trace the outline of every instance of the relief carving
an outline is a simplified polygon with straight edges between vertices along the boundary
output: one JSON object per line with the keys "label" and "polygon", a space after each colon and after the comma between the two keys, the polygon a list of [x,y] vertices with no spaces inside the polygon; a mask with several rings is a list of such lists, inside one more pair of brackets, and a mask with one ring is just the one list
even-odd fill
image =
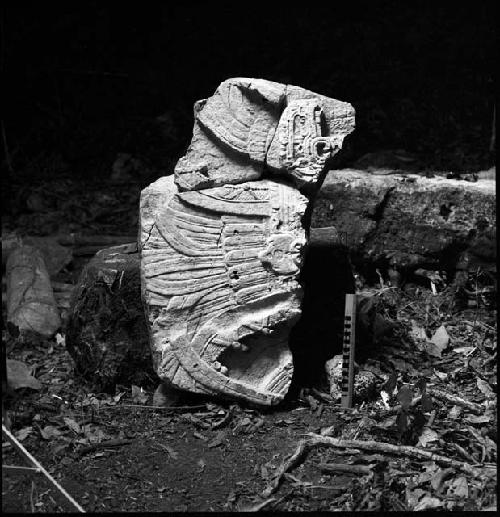
{"label": "relief carving", "polygon": [[343,138],[353,129],[354,112],[350,105],[290,86],[254,79],[230,79],[222,84],[211,98],[195,105],[195,124],[191,146],[177,164],[174,176],[161,178],[143,191],[141,197],[141,268],[143,297],[149,324],[151,345],[157,374],[165,381],[183,390],[245,400],[264,405],[279,404],[288,390],[293,372],[292,356],[287,343],[289,332],[300,316],[301,287],[298,280],[306,239],[301,220],[309,200],[281,176],[285,175],[297,186],[315,181],[324,168],[326,159],[339,149]]}

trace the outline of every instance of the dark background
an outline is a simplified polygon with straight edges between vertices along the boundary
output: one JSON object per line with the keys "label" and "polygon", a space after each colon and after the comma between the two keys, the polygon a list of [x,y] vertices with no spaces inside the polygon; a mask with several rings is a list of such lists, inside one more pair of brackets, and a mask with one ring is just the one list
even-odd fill
{"label": "dark background", "polygon": [[210,96],[221,81],[233,76],[257,77],[298,85],[353,104],[357,113],[357,128],[349,144],[348,159],[381,149],[404,149],[418,154],[424,165],[444,170],[470,171],[486,168],[494,163],[494,153],[489,150],[493,116],[497,18],[493,2],[342,2],[289,4],[241,2],[226,5],[217,3],[157,2],[65,2],[11,3],[2,7],[3,152],[8,149],[11,167],[2,160],[3,186],[11,188],[27,178],[47,178],[62,173],[90,179],[108,175],[118,152],[129,152],[145,161],[154,173],[146,182],[169,172],[190,141],[193,101]]}

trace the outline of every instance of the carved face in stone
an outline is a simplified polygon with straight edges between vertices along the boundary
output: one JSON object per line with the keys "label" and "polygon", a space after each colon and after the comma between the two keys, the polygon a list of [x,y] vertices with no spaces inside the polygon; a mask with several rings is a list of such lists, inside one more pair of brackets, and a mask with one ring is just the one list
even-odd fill
{"label": "carved face in stone", "polygon": [[317,100],[312,99],[303,99],[290,102],[281,115],[276,136],[272,143],[268,157],[268,164],[277,169],[285,169],[300,183],[308,183],[316,181],[325,164],[327,159],[337,147],[335,139],[325,135],[326,131],[326,126],[322,109]]}
{"label": "carved face in stone", "polygon": [[294,275],[299,271],[301,263],[301,250],[305,244],[304,240],[290,234],[274,234],[269,237],[267,241],[267,247],[258,255],[263,264],[271,268],[276,274],[283,275]]}

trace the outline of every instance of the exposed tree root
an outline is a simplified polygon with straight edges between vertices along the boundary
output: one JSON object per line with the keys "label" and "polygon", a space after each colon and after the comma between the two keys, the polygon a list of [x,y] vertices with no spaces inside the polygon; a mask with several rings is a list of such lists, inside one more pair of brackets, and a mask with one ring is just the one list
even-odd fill
{"label": "exposed tree root", "polygon": [[[306,455],[311,448],[322,445],[344,449],[348,448],[403,456],[430,461],[434,461],[442,466],[454,468],[475,477],[490,476],[489,469],[476,467],[464,462],[452,459],[417,447],[392,444],[372,441],[348,440],[341,439],[309,433],[309,438],[300,441],[295,451],[289,459],[285,461],[272,480],[270,484],[264,491],[262,495],[267,497],[276,492],[285,474],[297,466],[305,459]],[[330,470],[367,474],[372,471],[369,466],[349,465],[333,465]],[[328,467],[328,465],[321,464],[320,468]],[[492,471],[493,476],[496,473]]]}
{"label": "exposed tree root", "polygon": [[484,413],[485,408],[481,405],[476,403],[471,402],[467,400],[457,396],[435,388],[427,388],[428,394],[438,399],[457,405],[461,406],[476,414],[480,414]]}

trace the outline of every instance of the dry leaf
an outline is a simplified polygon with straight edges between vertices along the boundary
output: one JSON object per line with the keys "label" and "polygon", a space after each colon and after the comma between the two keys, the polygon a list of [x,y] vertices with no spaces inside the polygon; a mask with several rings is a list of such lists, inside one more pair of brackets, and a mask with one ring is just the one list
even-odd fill
{"label": "dry leaf", "polygon": [[446,380],[448,376],[448,374],[443,372],[441,372],[437,370],[435,370],[433,374],[441,380]]}
{"label": "dry leaf", "polygon": [[408,409],[410,406],[413,399],[413,390],[408,386],[403,385],[399,390],[397,396],[397,398],[403,408],[404,409]]}
{"label": "dry leaf", "polygon": [[446,477],[455,472],[453,468],[449,468],[445,469],[438,469],[433,476],[431,480],[431,485],[433,489],[437,491]]}
{"label": "dry leaf", "polygon": [[75,433],[80,434],[81,432],[81,428],[79,424],[74,420],[68,417],[64,417],[63,419],[68,428],[69,428],[75,432]]}
{"label": "dry leaf", "polygon": [[318,403],[315,398],[310,395],[308,395],[307,397],[306,395],[306,400],[307,400],[310,406],[312,411],[314,411],[317,409],[318,405]]}
{"label": "dry leaf", "polygon": [[21,361],[9,359],[7,359],[7,381],[12,390],[16,390],[24,388],[29,388],[35,390],[39,390],[43,387],[36,378],[32,376],[27,365]]}
{"label": "dry leaf", "polygon": [[395,425],[397,420],[397,416],[396,415],[392,415],[380,422],[377,427],[385,429],[389,429]]}
{"label": "dry leaf", "polygon": [[167,445],[163,444],[159,444],[161,447],[163,449],[168,453],[171,458],[175,460],[178,459],[178,453],[171,447]]}
{"label": "dry leaf", "polygon": [[424,427],[423,430],[422,434],[420,436],[418,441],[418,445],[425,447],[429,443],[437,440],[439,437],[437,433],[428,427]]}
{"label": "dry leaf", "polygon": [[431,341],[435,346],[436,353],[437,351],[440,357],[442,352],[448,346],[450,339],[445,327],[442,324],[436,331],[432,337]]}
{"label": "dry leaf", "polygon": [[213,440],[208,443],[208,447],[211,448],[221,445],[224,441],[226,436],[226,431],[220,431]]}
{"label": "dry leaf", "polygon": [[34,429],[30,426],[26,427],[25,427],[16,432],[15,436],[17,439],[20,442],[27,438],[28,434],[29,436],[33,430]]}
{"label": "dry leaf", "polygon": [[92,424],[88,424],[88,425],[83,426],[82,431],[90,443],[99,443],[108,437],[106,435],[101,429],[97,428],[94,431],[92,428]]}
{"label": "dry leaf", "polygon": [[113,397],[113,402],[118,403],[120,400],[125,394],[125,392],[121,392],[114,396]]}
{"label": "dry leaf", "polygon": [[496,397],[495,393],[494,392],[490,386],[488,382],[487,382],[482,379],[478,378],[477,381],[477,386],[480,391],[488,398],[492,398]]}
{"label": "dry leaf", "polygon": [[465,476],[459,476],[452,481],[449,486],[447,493],[452,494],[458,497],[463,498],[467,498],[469,495],[468,485],[467,480]]}
{"label": "dry leaf", "polygon": [[322,428],[319,433],[323,436],[333,436],[333,435],[335,431],[335,426],[333,425]]}
{"label": "dry leaf", "polygon": [[418,486],[426,483],[432,480],[432,479],[434,475],[434,471],[431,469],[429,469],[422,473],[421,473],[415,481],[415,486]]}
{"label": "dry leaf", "polygon": [[387,392],[383,391],[381,391],[380,395],[384,406],[386,409],[390,409],[390,405],[388,403],[390,396]]}
{"label": "dry leaf", "polygon": [[466,356],[470,354],[476,347],[468,346],[462,346],[453,349],[453,352],[458,354],[462,354]]}
{"label": "dry leaf", "polygon": [[417,505],[419,501],[426,493],[423,489],[417,488],[413,490],[412,490],[407,487],[406,490],[406,495],[407,505],[411,508]]}
{"label": "dry leaf", "polygon": [[488,423],[491,421],[491,417],[487,415],[473,416],[475,415],[468,415],[466,418],[467,422],[474,424],[477,424]]}
{"label": "dry leaf", "polygon": [[462,412],[462,408],[460,406],[456,405],[454,405],[449,412],[448,415],[449,418],[454,419],[458,418]]}
{"label": "dry leaf", "polygon": [[252,506],[247,506],[239,509],[239,512],[256,512],[261,511],[276,501],[276,498],[272,497],[269,498]]}
{"label": "dry leaf", "polygon": [[132,394],[132,399],[135,403],[140,404],[145,404],[148,400],[148,394],[140,387],[133,385],[131,386]]}
{"label": "dry leaf", "polygon": [[58,437],[62,435],[62,432],[57,428],[53,426],[49,425],[45,427],[45,428],[40,430],[41,436],[46,440],[47,440]]}
{"label": "dry leaf", "polygon": [[433,508],[437,508],[443,506],[443,505],[442,501],[435,497],[427,496],[426,496],[422,498],[422,499],[418,504],[414,506],[413,511],[420,511]]}
{"label": "dry leaf", "polygon": [[381,387],[381,391],[385,391],[386,393],[390,395],[394,394],[395,391],[397,386],[397,374],[396,372],[392,372],[389,376],[388,378]]}
{"label": "dry leaf", "polygon": [[427,336],[425,330],[425,329],[420,326],[413,320],[411,320],[411,323],[412,327],[409,333],[415,340],[427,340]]}

